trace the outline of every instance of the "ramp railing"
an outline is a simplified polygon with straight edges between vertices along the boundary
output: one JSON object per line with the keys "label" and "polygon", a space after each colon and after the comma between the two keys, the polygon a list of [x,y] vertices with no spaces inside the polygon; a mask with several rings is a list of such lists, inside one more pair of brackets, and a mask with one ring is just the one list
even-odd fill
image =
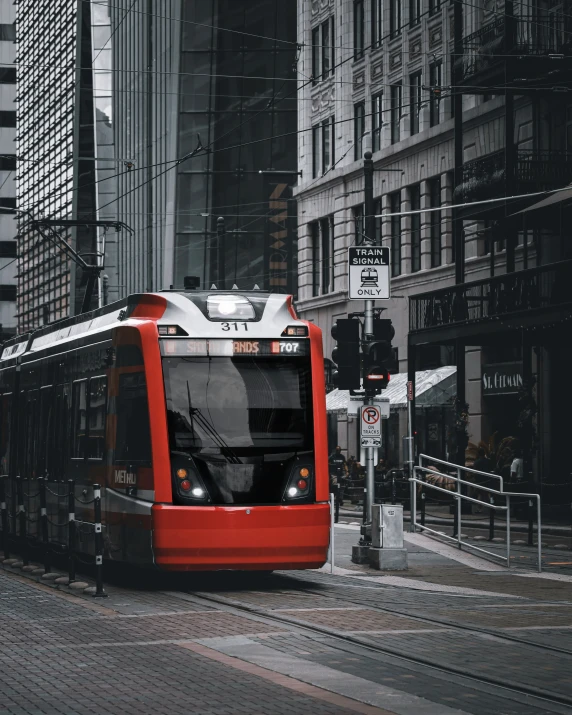
{"label": "ramp railing", "polygon": [[[459,549],[465,547],[477,551],[504,562],[508,569],[511,565],[511,504],[516,499],[536,500],[537,534],[537,571],[542,572],[541,550],[542,546],[541,501],[539,494],[505,491],[502,476],[472,469],[421,454],[419,458],[419,466],[414,467],[414,475],[410,478],[411,488],[411,531],[420,530],[434,534],[439,537],[456,543]],[[462,501],[476,504],[496,512],[504,512],[506,516],[506,554],[504,555],[462,540]],[[426,490],[431,490],[448,495],[453,501],[454,530],[452,536],[428,527],[425,523],[425,512]],[[469,495],[471,491],[486,492],[489,496],[489,504]],[[418,491],[422,503],[421,522],[417,520],[417,503]],[[499,481],[498,489],[492,488],[482,482]]]}

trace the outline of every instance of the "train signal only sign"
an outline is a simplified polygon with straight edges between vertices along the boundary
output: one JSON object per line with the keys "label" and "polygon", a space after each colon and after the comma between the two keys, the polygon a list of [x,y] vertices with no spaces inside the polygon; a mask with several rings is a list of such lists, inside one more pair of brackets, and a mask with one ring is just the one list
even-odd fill
{"label": "train signal only sign", "polygon": [[375,405],[369,405],[361,407],[361,447],[381,447],[381,408]]}
{"label": "train signal only sign", "polygon": [[388,247],[358,246],[349,247],[349,299],[358,300],[386,300],[390,298],[390,252]]}

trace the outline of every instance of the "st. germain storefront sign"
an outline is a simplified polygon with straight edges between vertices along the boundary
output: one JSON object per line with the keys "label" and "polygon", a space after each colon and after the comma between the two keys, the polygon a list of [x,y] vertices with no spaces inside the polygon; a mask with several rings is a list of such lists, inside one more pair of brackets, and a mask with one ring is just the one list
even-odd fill
{"label": "st. germain storefront sign", "polygon": [[482,396],[514,394],[518,393],[523,384],[522,373],[522,362],[508,362],[484,365],[482,366]]}

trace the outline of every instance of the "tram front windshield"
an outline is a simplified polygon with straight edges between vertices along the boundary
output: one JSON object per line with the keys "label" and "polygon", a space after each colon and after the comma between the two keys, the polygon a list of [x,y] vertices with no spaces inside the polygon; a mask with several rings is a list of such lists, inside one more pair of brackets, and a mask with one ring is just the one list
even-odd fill
{"label": "tram front windshield", "polygon": [[311,457],[313,450],[313,432],[310,361],[308,356],[165,357],[163,361],[170,446],[171,451],[191,455],[214,503],[280,503],[295,459]]}

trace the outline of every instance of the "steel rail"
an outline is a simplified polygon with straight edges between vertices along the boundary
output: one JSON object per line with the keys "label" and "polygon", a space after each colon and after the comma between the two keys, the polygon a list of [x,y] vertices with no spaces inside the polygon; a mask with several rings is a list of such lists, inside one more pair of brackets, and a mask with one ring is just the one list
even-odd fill
{"label": "steel rail", "polygon": [[444,664],[436,664],[434,660],[420,656],[414,656],[390,647],[376,645],[357,637],[322,626],[307,623],[298,619],[282,615],[277,615],[259,607],[246,604],[227,598],[201,592],[187,591],[189,595],[198,600],[213,603],[268,619],[275,622],[295,626],[302,630],[306,630],[357,646],[373,652],[391,656],[411,664],[420,665],[447,674],[453,674],[466,680],[495,687],[510,693],[532,697],[557,705],[572,707],[572,697],[523,684],[516,683],[491,676],[480,676],[468,674],[463,668]]}
{"label": "steel rail", "polygon": [[[507,634],[478,626],[467,625],[446,619],[441,619],[423,615],[417,615],[407,612],[370,604],[349,599],[344,599],[361,607],[367,605],[368,609],[375,610],[393,615],[403,616],[411,619],[436,625],[440,625],[451,628],[493,636],[505,640],[561,654],[572,656],[572,650],[539,643],[516,637]],[[319,595],[331,599],[338,599],[339,596],[322,593],[322,591],[303,588],[304,592],[313,595]],[[381,585],[379,589],[394,588],[398,587]],[[343,584],[339,586],[343,589]]]}

